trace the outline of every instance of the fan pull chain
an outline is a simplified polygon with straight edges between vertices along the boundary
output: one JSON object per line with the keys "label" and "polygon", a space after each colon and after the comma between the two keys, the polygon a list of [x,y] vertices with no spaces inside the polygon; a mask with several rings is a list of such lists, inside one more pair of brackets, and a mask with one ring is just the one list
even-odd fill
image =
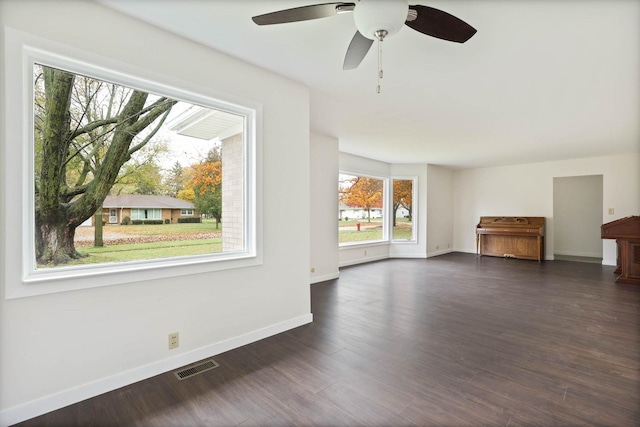
{"label": "fan pull chain", "polygon": [[377,93],[380,94],[381,90],[381,79],[383,78],[382,61],[382,44],[383,40],[388,33],[386,30],[379,30],[374,33],[378,41],[378,78]]}
{"label": "fan pull chain", "polygon": [[380,94],[381,92],[381,79],[383,78],[382,61],[382,39],[378,39],[378,78],[377,93]]}

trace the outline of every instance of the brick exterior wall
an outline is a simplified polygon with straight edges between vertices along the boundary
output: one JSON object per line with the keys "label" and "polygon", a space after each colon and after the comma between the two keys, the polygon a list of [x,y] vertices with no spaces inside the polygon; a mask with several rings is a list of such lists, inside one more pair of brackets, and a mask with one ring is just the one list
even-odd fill
{"label": "brick exterior wall", "polygon": [[243,191],[244,187],[243,182],[244,175],[243,148],[243,134],[241,133],[223,140],[221,146],[222,170],[222,222],[223,226],[222,241],[222,251],[224,252],[244,249],[244,237],[243,233],[244,229]]}

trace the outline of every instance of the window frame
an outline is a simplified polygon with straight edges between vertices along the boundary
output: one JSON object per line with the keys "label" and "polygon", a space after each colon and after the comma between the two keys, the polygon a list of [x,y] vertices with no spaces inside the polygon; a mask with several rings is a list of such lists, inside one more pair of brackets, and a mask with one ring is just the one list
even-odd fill
{"label": "window frame", "polygon": [[192,208],[182,208],[181,211],[180,215],[183,216],[194,216],[194,209]]}
{"label": "window frame", "polygon": [[[383,227],[382,238],[378,240],[372,240],[338,243],[339,249],[361,246],[386,244],[390,243],[390,236],[388,215],[389,207],[389,177],[380,176],[366,173],[362,173],[340,169],[338,175],[346,175],[377,179],[383,181],[383,205],[381,209],[383,216],[382,221]],[[339,232],[339,227],[337,231]]]}
{"label": "window frame", "polygon": [[[261,228],[259,199],[262,192],[257,148],[260,144],[262,124],[262,105],[256,102],[217,92],[211,89],[175,78],[36,37],[7,27],[5,31],[5,75],[3,80],[6,105],[12,105],[4,113],[5,141],[20,141],[19,145],[5,143],[1,153],[3,190],[3,229],[5,233],[2,261],[4,267],[5,299],[16,298],[143,281],[252,266],[262,264]],[[244,116],[243,142],[244,156],[244,202],[243,213],[245,217],[244,250],[240,251],[105,264],[37,269],[35,264],[34,183],[33,106],[33,63],[50,66],[112,82],[152,93],[158,93],[179,100]]]}

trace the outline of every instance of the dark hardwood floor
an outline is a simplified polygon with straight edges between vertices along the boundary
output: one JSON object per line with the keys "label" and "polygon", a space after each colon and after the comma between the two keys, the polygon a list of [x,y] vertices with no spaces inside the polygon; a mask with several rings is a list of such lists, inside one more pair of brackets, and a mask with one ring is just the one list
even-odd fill
{"label": "dark hardwood floor", "polygon": [[594,264],[561,261],[543,262],[485,257],[456,253],[423,260],[389,260],[341,269],[341,279],[312,285],[313,323],[214,357],[220,367],[180,382],[170,372],[22,423],[26,426],[126,425],[147,426],[272,426],[297,425],[339,426],[344,425],[399,426],[412,425],[457,426],[605,425],[610,426],[640,426],[640,287],[614,284],[613,268]]}

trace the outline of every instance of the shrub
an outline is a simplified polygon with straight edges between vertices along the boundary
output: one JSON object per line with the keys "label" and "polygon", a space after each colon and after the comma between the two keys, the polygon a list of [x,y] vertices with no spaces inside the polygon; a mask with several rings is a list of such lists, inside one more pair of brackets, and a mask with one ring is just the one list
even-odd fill
{"label": "shrub", "polygon": [[122,221],[121,224],[122,225],[129,225],[131,222],[131,218],[129,216],[125,216]]}
{"label": "shrub", "polygon": [[163,224],[163,220],[161,219],[147,219],[143,220],[135,219],[137,220],[133,220],[130,222],[134,225],[159,225]]}
{"label": "shrub", "polygon": [[164,224],[170,224],[171,222],[172,221],[168,218],[167,217],[164,221]]}
{"label": "shrub", "polygon": [[187,217],[185,218],[178,218],[177,222],[180,223],[201,223],[201,218],[197,217]]}

